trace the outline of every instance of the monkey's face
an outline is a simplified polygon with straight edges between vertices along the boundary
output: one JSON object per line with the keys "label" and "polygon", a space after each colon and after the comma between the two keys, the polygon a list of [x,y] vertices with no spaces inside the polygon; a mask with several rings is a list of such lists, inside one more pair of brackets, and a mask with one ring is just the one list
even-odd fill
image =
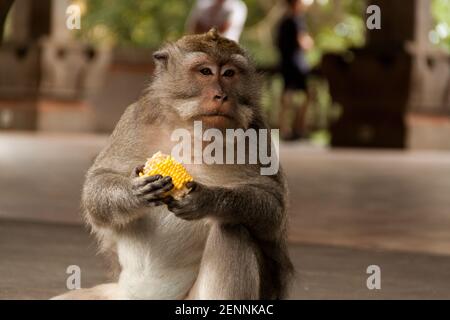
{"label": "monkey's face", "polygon": [[251,109],[239,93],[244,88],[243,81],[246,71],[246,61],[244,57],[239,55],[233,55],[226,61],[218,61],[204,52],[194,52],[187,55],[185,62],[185,72],[188,76],[190,90],[196,92],[196,96],[189,99],[189,102],[181,105],[179,110],[180,114],[188,117],[193,120],[201,120],[205,127],[217,128],[221,129],[228,128],[247,127],[251,119]]}
{"label": "monkey's face", "polygon": [[248,128],[254,119],[258,96],[258,81],[253,66],[246,56],[241,52],[239,46],[230,40],[221,37],[211,38],[206,35],[188,36],[156,53],[155,57],[159,65],[157,72],[156,83],[153,87],[159,87],[171,109],[185,122],[202,121],[204,127],[221,129],[230,128]]}

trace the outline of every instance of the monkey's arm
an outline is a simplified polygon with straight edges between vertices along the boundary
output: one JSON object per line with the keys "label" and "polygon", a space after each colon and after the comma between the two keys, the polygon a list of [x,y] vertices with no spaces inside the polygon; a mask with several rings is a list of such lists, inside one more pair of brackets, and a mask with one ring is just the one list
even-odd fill
{"label": "monkey's arm", "polygon": [[159,175],[144,177],[138,177],[138,168],[135,169],[134,173],[131,177],[123,175],[111,169],[99,168],[94,168],[88,172],[82,195],[82,205],[86,216],[89,222],[97,225],[119,227],[124,225],[136,218],[144,214],[146,208],[163,204],[161,198],[165,192],[169,191],[173,186],[172,182],[170,177],[163,177]]}
{"label": "monkey's arm", "polygon": [[164,178],[158,175],[145,177],[139,177],[139,172],[146,157],[142,150],[145,143],[142,138],[138,129],[140,117],[138,104],[134,104],[127,108],[110,138],[110,142],[97,158],[93,166],[88,171],[82,193],[82,206],[86,218],[90,223],[101,226],[121,227],[146,212],[146,208],[162,204],[161,199],[162,195],[173,187],[170,177]]}
{"label": "monkey's arm", "polygon": [[225,186],[208,186],[198,183],[194,183],[188,187],[193,187],[193,190],[181,200],[177,200],[171,199],[166,201],[169,209],[179,217],[188,220],[199,219],[208,216],[227,224],[243,224],[249,229],[262,236],[274,234],[273,230],[278,228],[283,224],[285,211],[285,192],[281,177],[275,179],[267,177],[262,177],[248,183],[236,185],[231,187]]}
{"label": "monkey's arm", "polygon": [[112,169],[100,168],[91,168],[87,174],[82,194],[82,205],[84,213],[89,222],[98,225],[124,225],[132,218],[130,213],[137,209],[139,205],[136,197],[132,197],[131,180],[127,177],[121,175]]}

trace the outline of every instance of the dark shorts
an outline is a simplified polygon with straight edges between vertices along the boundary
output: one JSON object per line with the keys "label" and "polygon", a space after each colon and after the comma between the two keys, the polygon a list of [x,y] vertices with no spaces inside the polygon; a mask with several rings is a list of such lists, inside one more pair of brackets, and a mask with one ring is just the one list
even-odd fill
{"label": "dark shorts", "polygon": [[307,81],[308,73],[306,72],[300,71],[297,66],[293,65],[291,66],[283,66],[281,69],[282,76],[284,81],[284,89],[287,90],[306,90],[307,88]]}

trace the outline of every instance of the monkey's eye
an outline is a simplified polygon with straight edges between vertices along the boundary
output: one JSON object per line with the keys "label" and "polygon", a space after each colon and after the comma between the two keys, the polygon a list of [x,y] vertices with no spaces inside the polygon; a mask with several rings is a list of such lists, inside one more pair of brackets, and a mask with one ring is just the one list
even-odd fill
{"label": "monkey's eye", "polygon": [[206,76],[208,75],[212,75],[213,74],[210,68],[203,68],[200,70],[200,74],[201,73]]}
{"label": "monkey's eye", "polygon": [[224,78],[225,77],[231,77],[235,75],[235,71],[231,69],[229,69],[227,70],[223,73]]}

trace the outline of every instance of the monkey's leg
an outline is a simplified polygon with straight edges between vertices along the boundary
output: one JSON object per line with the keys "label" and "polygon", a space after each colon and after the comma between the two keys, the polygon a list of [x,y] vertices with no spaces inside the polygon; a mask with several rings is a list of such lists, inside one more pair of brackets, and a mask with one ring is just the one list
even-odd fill
{"label": "monkey's leg", "polygon": [[120,294],[120,291],[117,283],[107,283],[109,284],[104,284],[93,287],[92,288],[84,289],[73,290],[61,295],[51,298],[51,300],[109,300],[124,299],[124,296]]}
{"label": "monkey's leg", "polygon": [[249,232],[242,226],[231,226],[215,224],[211,228],[206,244],[197,280],[190,293],[188,294],[187,299],[260,299],[260,285],[261,285],[258,248],[250,236]]}

